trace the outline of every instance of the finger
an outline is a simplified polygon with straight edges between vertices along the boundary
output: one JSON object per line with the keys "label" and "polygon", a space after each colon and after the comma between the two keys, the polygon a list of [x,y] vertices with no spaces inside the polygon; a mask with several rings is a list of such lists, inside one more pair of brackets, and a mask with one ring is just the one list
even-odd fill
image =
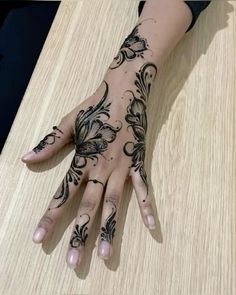
{"label": "finger", "polygon": [[88,178],[92,181],[88,181],[84,194],[79,207],[77,216],[71,237],[67,255],[67,263],[69,267],[74,269],[80,264],[84,254],[86,240],[91,230],[91,227],[93,222],[103,194],[104,187],[106,182],[106,178],[98,174],[98,176]]}
{"label": "finger", "polygon": [[70,169],[67,172],[51,201],[47,210],[39,222],[34,233],[33,238],[34,243],[40,243],[51,238],[57,222],[63,215],[67,207],[79,189],[80,186],[84,180],[86,176],[86,170],[84,171],[78,169],[74,166],[75,158],[74,156]]}
{"label": "finger", "polygon": [[124,173],[124,169],[116,169],[110,176],[108,181],[104,198],[103,207],[102,217],[101,222],[101,228],[99,245],[98,250],[98,256],[103,259],[108,259],[112,256],[113,250],[113,240],[115,232],[115,226],[117,221],[117,217],[120,201],[122,196],[127,173],[128,172]]}
{"label": "finger", "polygon": [[43,161],[48,159],[58,152],[64,145],[72,141],[73,135],[73,129],[71,125],[69,117],[64,117],[58,126],[53,126],[53,131],[45,136],[39,143],[38,145],[34,147],[31,151],[22,156],[21,160],[26,163],[34,163]]}
{"label": "finger", "polygon": [[148,193],[148,186],[146,173],[143,167],[142,166],[139,170],[135,169],[132,168],[131,171],[130,175],[131,175],[132,182],[136,195],[140,209],[141,215],[144,223],[148,228],[152,230],[155,229],[155,222],[152,204],[150,197]]}

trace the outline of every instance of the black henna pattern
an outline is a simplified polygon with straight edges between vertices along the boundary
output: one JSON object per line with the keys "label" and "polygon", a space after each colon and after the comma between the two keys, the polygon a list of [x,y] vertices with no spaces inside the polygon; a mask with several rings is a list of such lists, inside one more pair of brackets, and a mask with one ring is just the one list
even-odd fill
{"label": "black henna pattern", "polygon": [[37,153],[41,151],[48,145],[53,145],[55,142],[57,137],[58,138],[62,138],[56,133],[55,129],[56,130],[60,133],[63,134],[62,130],[60,130],[57,126],[53,126],[53,129],[54,131],[48,134],[41,140],[37,146],[33,148],[33,150],[36,154]]}
{"label": "black henna pattern", "polygon": [[[111,201],[108,202],[111,202],[113,204],[112,211],[108,217],[107,218],[105,224],[101,229],[101,240],[104,241],[108,241],[111,245],[114,237],[116,221],[115,218],[117,212],[117,208],[115,204]],[[109,201],[105,201],[107,202]]]}
{"label": "black henna pattern", "polygon": [[95,184],[98,183],[102,185],[104,188],[104,184],[100,181],[96,179],[89,179],[88,182],[91,181]]}
{"label": "black henna pattern", "polygon": [[149,46],[146,39],[141,37],[138,33],[138,30],[139,26],[143,23],[138,23],[134,28],[132,32],[128,35],[121,46],[118,53],[111,64],[109,68],[112,69],[118,68],[120,65],[124,63],[124,61],[130,61],[138,57],[144,58],[144,51],[148,50]]}
{"label": "black henna pattern", "polygon": [[[123,148],[124,153],[128,156],[132,157],[132,164],[129,168],[134,167],[134,172],[138,171],[142,179],[145,184],[148,195],[148,189],[147,176],[144,168],[145,152],[146,151],[145,144],[145,137],[147,129],[146,101],[149,95],[152,81],[154,80],[157,72],[157,68],[152,62],[144,64],[136,75],[135,86],[137,87],[136,92],[136,96],[133,91],[129,90],[125,91],[132,94],[132,98],[127,108],[127,113],[125,119],[128,124],[128,128],[132,128],[132,132],[135,138],[135,142],[130,141],[126,142]],[[142,200],[145,202],[146,198]]]}
{"label": "black henna pattern", "polygon": [[85,214],[80,215],[80,217],[84,216],[84,215],[88,217],[88,220],[80,226],[81,225],[77,224],[75,225],[75,229],[72,236],[71,241],[70,239],[70,244],[72,248],[77,248],[82,245],[84,246],[88,235],[86,232],[88,228],[87,225],[88,224],[90,220],[90,216],[89,215],[85,213]]}
{"label": "black henna pattern", "polygon": [[[104,122],[110,118],[110,114],[109,114],[111,102],[107,102],[108,98],[108,92],[109,88],[107,82],[104,81],[106,87],[102,99],[94,106],[90,106],[85,110],[81,110],[77,115],[75,122],[75,135],[74,139],[75,143],[75,155],[71,164],[70,168],[67,172],[62,182],[60,193],[55,195],[53,199],[59,199],[62,201],[55,207],[58,208],[65,203],[69,196],[69,183],[73,183],[74,185],[78,185],[83,174],[82,168],[86,166],[89,159],[97,162],[92,165],[96,167],[98,160],[98,155],[100,155],[104,158],[109,161],[103,154],[107,149],[109,143],[113,142],[116,138],[117,133],[122,129],[122,122],[119,120],[120,126],[114,127],[108,123]],[[102,114],[106,118],[102,120]],[[55,208],[49,208],[50,210]]]}

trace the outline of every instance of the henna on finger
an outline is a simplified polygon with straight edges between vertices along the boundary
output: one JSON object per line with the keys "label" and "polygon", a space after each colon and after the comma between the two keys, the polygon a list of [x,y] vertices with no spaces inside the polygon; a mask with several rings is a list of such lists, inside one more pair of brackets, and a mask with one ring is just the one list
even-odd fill
{"label": "henna on finger", "polygon": [[89,179],[88,182],[91,181],[95,184],[98,183],[102,185],[104,189],[105,186],[102,182],[96,179]]}
{"label": "henna on finger", "polygon": [[85,216],[87,216],[87,219],[82,225],[76,224],[75,227],[73,234],[70,241],[70,244],[72,248],[77,248],[80,246],[84,246],[87,238],[88,236],[87,231],[88,229],[87,224],[88,224],[90,220],[90,216],[88,214],[84,213],[85,214],[80,215],[80,217]]}
{"label": "henna on finger", "polygon": [[111,245],[114,237],[115,231],[115,229],[116,222],[115,217],[117,212],[117,208],[115,204],[111,201],[106,200],[106,202],[111,202],[113,206],[112,209],[111,213],[110,213],[105,222],[105,224],[101,229],[101,241],[108,241]]}
{"label": "henna on finger", "polygon": [[55,143],[56,139],[57,138],[61,138],[61,136],[55,131],[57,131],[62,134],[64,134],[62,130],[60,130],[57,126],[53,126],[53,130],[57,130],[48,134],[41,140],[37,146],[33,148],[33,150],[36,154],[37,153],[41,151],[48,145],[53,145]]}

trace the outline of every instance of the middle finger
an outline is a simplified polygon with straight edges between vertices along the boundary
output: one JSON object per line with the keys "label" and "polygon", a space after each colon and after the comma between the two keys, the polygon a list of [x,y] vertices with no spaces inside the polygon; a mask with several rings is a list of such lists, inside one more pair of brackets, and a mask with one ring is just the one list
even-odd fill
{"label": "middle finger", "polygon": [[67,259],[68,266],[74,269],[79,265],[83,256],[84,252],[85,243],[89,233],[103,194],[104,188],[107,180],[107,176],[105,176],[99,173],[95,175],[97,176],[89,177],[88,181],[82,200],[81,200],[72,234],[71,237],[69,246],[68,250]]}

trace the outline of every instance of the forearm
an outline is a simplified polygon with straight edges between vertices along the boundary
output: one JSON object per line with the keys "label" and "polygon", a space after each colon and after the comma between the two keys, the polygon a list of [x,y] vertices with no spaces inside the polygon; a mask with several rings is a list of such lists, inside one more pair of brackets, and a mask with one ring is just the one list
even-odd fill
{"label": "forearm", "polygon": [[[149,61],[154,62],[158,68],[162,65],[170,53],[181,39],[184,35],[190,24],[192,20],[192,15],[189,7],[185,4],[183,0],[150,0],[146,2],[141,15],[138,22],[143,24],[140,27],[140,34],[147,40],[150,50],[147,50],[144,57]],[[152,21],[151,19],[155,20],[156,22]]]}
{"label": "forearm", "polygon": [[[137,73],[142,69],[145,64],[147,65],[146,72],[156,73],[164,62],[170,53],[186,32],[192,20],[192,15],[188,6],[181,0],[148,0],[146,3],[138,21],[131,33],[126,37],[117,54],[111,63],[103,79],[113,86],[114,93],[111,93],[112,96],[119,98],[125,90],[133,88]],[[157,69],[155,71],[153,66]]]}
{"label": "forearm", "polygon": [[135,27],[135,32],[133,31],[125,40],[120,49],[118,54],[113,61],[110,66],[108,73],[111,71],[116,71],[118,68],[123,69],[134,69],[134,70],[144,63],[149,62],[154,63],[159,68],[164,62],[170,53],[183,36],[188,28],[192,20],[192,15],[190,10],[183,0],[148,0],[146,3]]}

